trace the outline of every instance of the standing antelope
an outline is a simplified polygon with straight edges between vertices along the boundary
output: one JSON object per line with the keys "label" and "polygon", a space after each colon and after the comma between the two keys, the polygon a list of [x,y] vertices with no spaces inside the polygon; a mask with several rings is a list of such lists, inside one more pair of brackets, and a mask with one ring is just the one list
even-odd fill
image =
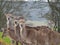
{"label": "standing antelope", "polygon": [[20,33],[21,39],[24,44],[22,45],[37,45],[36,42],[37,44],[36,36],[37,38],[37,33],[36,35],[37,31],[37,30],[33,28],[29,28],[31,27],[25,25],[25,19],[22,17],[20,17],[19,22],[20,29]]}
{"label": "standing antelope", "polygon": [[[15,34],[14,30],[13,30],[10,28],[8,28],[9,31],[8,32],[10,36],[10,37],[16,41],[22,42],[23,44],[21,45],[59,45],[60,43],[60,33],[53,31],[49,28],[45,26],[35,27],[26,26],[25,23],[25,19],[22,17],[20,17],[18,21],[18,25],[16,26],[16,32],[19,32],[17,30],[20,30],[20,32],[16,34],[18,34],[21,36],[15,35],[16,36],[12,36]],[[13,32],[13,35],[12,34]],[[19,34],[19,33],[20,33],[21,34]],[[13,38],[13,37],[14,37],[15,38]]]}
{"label": "standing antelope", "polygon": [[52,31],[49,27],[45,26],[35,27],[30,27],[25,25],[25,21],[24,18],[20,18],[19,23],[20,28],[20,32],[21,38],[25,43],[24,45],[60,45],[60,33],[56,32],[57,31]]}
{"label": "standing antelope", "polygon": [[[4,31],[3,31],[3,34],[2,37],[3,37],[7,35],[12,39],[12,41],[16,41],[16,43],[18,45],[18,41],[17,41],[19,39],[20,40],[19,34],[18,36],[15,34],[16,32],[15,31],[16,31],[16,26],[18,25],[16,24],[16,19],[12,19],[12,14],[5,14],[7,20],[7,28],[3,29]],[[8,34],[7,33],[8,33]],[[19,37],[19,38],[18,38]]]}

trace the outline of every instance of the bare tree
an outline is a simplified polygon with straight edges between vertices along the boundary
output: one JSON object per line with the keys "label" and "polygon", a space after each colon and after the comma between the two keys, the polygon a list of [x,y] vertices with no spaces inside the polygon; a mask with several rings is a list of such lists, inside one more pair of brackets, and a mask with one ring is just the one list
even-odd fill
{"label": "bare tree", "polygon": [[[52,14],[50,15],[53,17],[51,17],[55,23],[55,31],[57,26],[58,30],[59,33],[60,31],[60,27],[59,29],[60,25],[60,19],[59,21],[60,17],[60,9],[59,0],[53,0],[56,2],[50,2],[50,0],[48,0],[49,6],[50,6],[52,10]],[[58,7],[58,5],[59,5],[59,6]]]}

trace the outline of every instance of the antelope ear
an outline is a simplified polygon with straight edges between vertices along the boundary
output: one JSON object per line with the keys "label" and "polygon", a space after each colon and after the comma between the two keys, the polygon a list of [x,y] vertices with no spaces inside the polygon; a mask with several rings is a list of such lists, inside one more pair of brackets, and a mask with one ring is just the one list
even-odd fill
{"label": "antelope ear", "polygon": [[3,15],[8,16],[12,16],[12,14],[6,14],[6,13]]}

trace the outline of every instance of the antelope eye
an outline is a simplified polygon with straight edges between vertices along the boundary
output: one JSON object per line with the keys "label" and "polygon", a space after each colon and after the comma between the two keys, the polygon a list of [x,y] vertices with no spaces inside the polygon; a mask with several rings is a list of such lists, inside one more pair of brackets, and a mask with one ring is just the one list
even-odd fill
{"label": "antelope eye", "polygon": [[17,24],[16,20],[15,23],[16,24]]}
{"label": "antelope eye", "polygon": [[7,19],[10,20],[10,18]]}
{"label": "antelope eye", "polygon": [[23,25],[20,26],[23,27]]}

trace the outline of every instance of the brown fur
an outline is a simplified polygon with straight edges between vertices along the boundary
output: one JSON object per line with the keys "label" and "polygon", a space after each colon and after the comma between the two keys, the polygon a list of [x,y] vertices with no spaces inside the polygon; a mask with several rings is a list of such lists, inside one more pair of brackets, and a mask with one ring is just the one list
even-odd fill
{"label": "brown fur", "polygon": [[[20,32],[20,27],[18,25],[16,28],[16,32],[17,34],[15,36],[14,30],[10,29],[8,29],[9,31],[8,32],[10,37],[16,41],[18,41],[22,43],[22,45],[24,44],[25,45],[60,45],[60,33],[56,32],[57,31],[52,31],[49,27],[45,26],[40,26],[34,27],[26,26],[26,24],[24,28],[23,29],[22,35],[23,34],[22,36],[24,37],[21,37]],[[25,24],[25,22],[24,18],[20,18],[19,21],[19,22],[23,24],[24,22]],[[13,35],[12,36],[12,34],[13,34]]]}
{"label": "brown fur", "polygon": [[[57,32],[55,31],[52,31],[51,29],[45,26],[41,26],[39,31],[41,35],[40,35],[41,39],[44,39],[45,40],[47,39],[48,44],[49,43],[49,45],[59,45],[60,44],[60,33]],[[43,32],[44,37],[41,36]],[[39,40],[39,39],[37,38]],[[44,38],[45,38],[45,39]],[[40,40],[41,41],[41,40]],[[43,42],[42,42],[43,43]]]}
{"label": "brown fur", "polygon": [[[26,38],[28,39],[25,39],[29,41],[29,40],[33,43],[29,45],[35,45],[37,41],[37,45],[59,45],[60,43],[60,33],[56,32],[57,31],[53,31],[48,27],[44,26],[36,27],[32,27],[26,26],[24,32],[26,31],[25,35],[26,33]],[[23,33],[23,35],[24,35],[24,34]],[[36,42],[35,43],[35,41],[36,41]]]}

